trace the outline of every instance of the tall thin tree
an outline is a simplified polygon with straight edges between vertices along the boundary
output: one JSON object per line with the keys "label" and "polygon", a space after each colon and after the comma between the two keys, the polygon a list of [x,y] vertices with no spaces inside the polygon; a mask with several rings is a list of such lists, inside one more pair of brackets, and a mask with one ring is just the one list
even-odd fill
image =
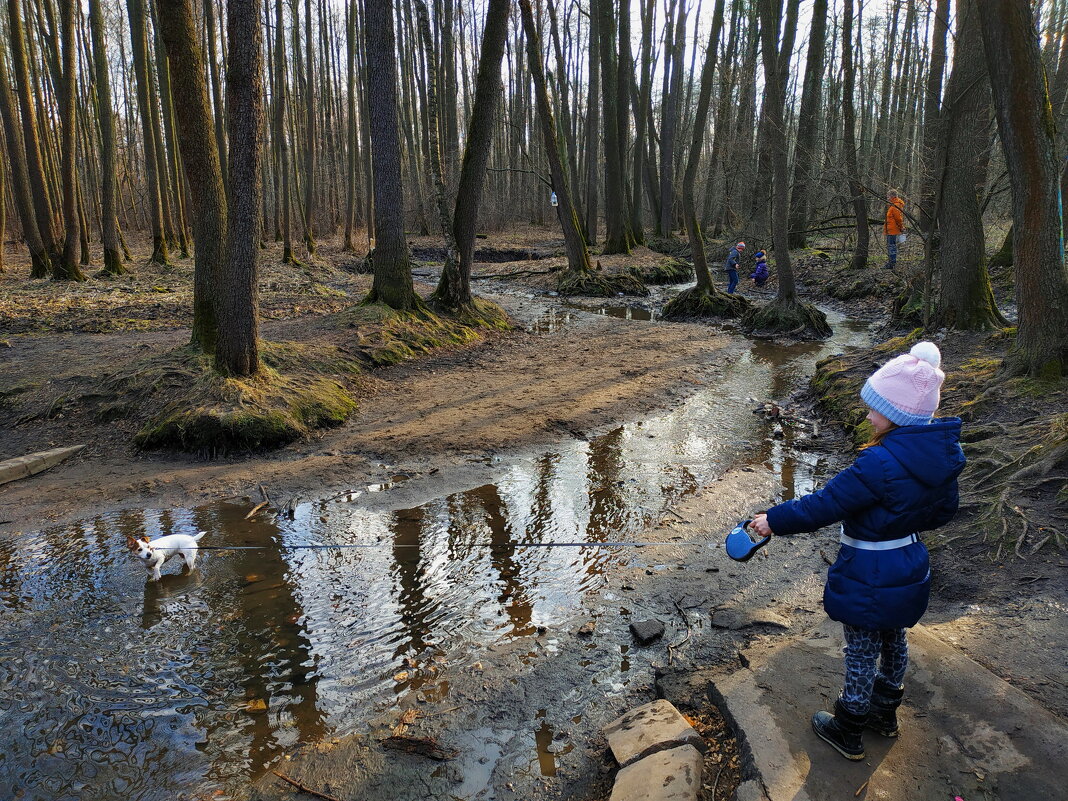
{"label": "tall thin tree", "polygon": [[117,176],[115,129],[102,7],[102,0],[90,0],[89,9],[96,88],[97,116],[100,134],[101,218],[101,235],[104,251],[104,274],[121,275],[127,271],[121,256],[118,233],[116,180]]}

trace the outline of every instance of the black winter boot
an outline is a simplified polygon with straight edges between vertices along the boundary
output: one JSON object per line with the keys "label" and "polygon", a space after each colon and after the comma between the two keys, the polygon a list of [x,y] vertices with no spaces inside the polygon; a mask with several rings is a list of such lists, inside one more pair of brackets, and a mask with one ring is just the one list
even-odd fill
{"label": "black winter boot", "polygon": [[881,676],[877,676],[871,698],[869,714],[867,722],[867,728],[885,737],[897,737],[899,733],[896,712],[902,701],[903,689],[888,682]]}
{"label": "black winter boot", "polygon": [[851,713],[843,707],[840,699],[835,701],[835,711],[834,715],[824,711],[816,712],[812,719],[812,726],[815,733],[847,759],[855,761],[864,759],[865,755],[862,739],[862,733],[867,717]]}

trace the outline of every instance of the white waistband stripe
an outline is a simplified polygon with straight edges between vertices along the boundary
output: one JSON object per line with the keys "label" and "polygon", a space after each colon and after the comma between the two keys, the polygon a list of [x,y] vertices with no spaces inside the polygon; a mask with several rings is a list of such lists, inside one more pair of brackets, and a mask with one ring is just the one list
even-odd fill
{"label": "white waistband stripe", "polygon": [[898,549],[909,545],[918,542],[918,536],[914,533],[898,539],[887,541],[867,541],[855,539],[848,536],[843,533],[840,537],[840,542],[845,545],[863,550],[876,551],[882,551]]}

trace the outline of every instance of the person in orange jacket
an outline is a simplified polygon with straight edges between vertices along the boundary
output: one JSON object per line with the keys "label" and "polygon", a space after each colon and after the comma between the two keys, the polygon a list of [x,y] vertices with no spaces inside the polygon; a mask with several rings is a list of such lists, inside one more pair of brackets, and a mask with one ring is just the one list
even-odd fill
{"label": "person in orange jacket", "polygon": [[904,232],[904,216],[903,212],[904,202],[896,190],[890,189],[887,196],[888,204],[884,226],[888,255],[888,260],[885,266],[892,269],[896,266],[898,241],[898,236]]}

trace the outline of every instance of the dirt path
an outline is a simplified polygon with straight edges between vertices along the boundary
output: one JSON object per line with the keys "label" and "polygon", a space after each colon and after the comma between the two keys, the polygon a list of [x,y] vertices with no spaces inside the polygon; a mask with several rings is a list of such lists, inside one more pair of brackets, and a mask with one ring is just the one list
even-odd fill
{"label": "dirt path", "polygon": [[[495,450],[539,444],[567,432],[588,432],[620,420],[631,419],[697,387],[704,372],[714,369],[742,345],[699,325],[661,326],[571,310],[570,321],[558,331],[538,334],[519,329],[466,348],[371,373],[359,412],[352,420],[318,439],[242,460],[204,461],[191,458],[134,452],[126,443],[122,423],[100,424],[77,414],[15,427],[5,439],[4,457],[72,442],[89,442],[83,454],[43,475],[0,487],[0,531],[24,530],[122,507],[189,505],[224,496],[255,494],[263,484],[275,500],[308,492],[323,493],[402,472],[409,475],[430,473],[478,451],[480,457]],[[100,372],[122,362],[184,341],[185,330],[161,332],[94,335],[59,334],[16,340],[0,353],[5,386],[48,372],[60,395],[63,382]],[[547,310],[544,303],[504,296],[497,298],[520,323],[530,323]]]}

